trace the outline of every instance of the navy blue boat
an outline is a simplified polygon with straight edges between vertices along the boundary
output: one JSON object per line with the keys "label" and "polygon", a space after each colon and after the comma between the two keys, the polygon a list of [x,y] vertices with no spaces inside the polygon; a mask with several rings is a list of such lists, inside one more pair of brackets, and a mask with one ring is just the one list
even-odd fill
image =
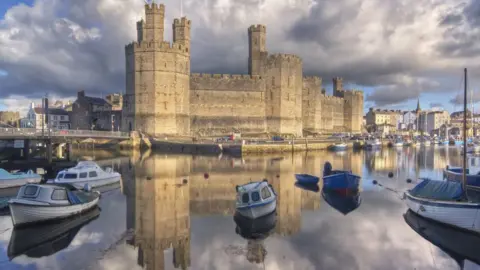
{"label": "navy blue boat", "polygon": [[296,180],[297,178],[297,183],[304,184],[317,184],[319,181],[319,177],[307,174],[295,174]]}
{"label": "navy blue boat", "polygon": [[361,203],[361,199],[359,190],[343,189],[345,190],[322,190],[322,196],[327,203],[333,208],[345,215],[353,211],[359,207]]}
{"label": "navy blue boat", "polygon": [[352,173],[351,171],[341,170],[332,170],[332,165],[327,161],[324,166],[323,179],[323,189],[358,189],[360,182],[361,177]]}
{"label": "navy blue boat", "polygon": [[[444,178],[450,181],[462,182],[463,180],[463,168],[459,167],[449,167],[448,164],[446,168],[444,171]],[[468,168],[466,170],[466,183],[467,187],[472,188],[480,189],[480,174],[470,174],[470,172]]]}

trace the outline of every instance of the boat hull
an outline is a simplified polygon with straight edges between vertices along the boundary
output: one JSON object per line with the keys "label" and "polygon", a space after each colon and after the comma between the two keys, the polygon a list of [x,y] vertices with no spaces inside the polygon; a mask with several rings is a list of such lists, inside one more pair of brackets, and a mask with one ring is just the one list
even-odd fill
{"label": "boat hull", "polygon": [[348,172],[344,172],[323,177],[323,188],[326,189],[355,189],[359,187],[361,177]]}
{"label": "boat hull", "polygon": [[408,190],[405,194],[405,198],[408,208],[413,212],[425,218],[474,232],[480,233],[480,204],[470,203],[466,202],[442,201],[430,200],[412,196]]}
{"label": "boat hull", "polygon": [[9,207],[11,215],[13,225],[16,226],[24,225],[69,217],[85,211],[90,209],[98,204],[99,197],[97,197],[89,202],[82,204],[68,205],[64,206],[36,205],[26,204],[14,202],[14,201],[9,203]]}
{"label": "boat hull", "polygon": [[8,179],[0,179],[0,189],[2,189],[16,187],[22,186],[28,183],[39,183],[41,180],[41,176],[37,176],[37,177],[14,178]]}
{"label": "boat hull", "polygon": [[116,183],[120,182],[121,178],[121,176],[120,175],[116,175],[111,177],[106,178],[91,180],[85,180],[65,181],[61,181],[49,180],[50,183],[66,183],[70,184],[79,189],[83,189],[86,183],[87,184],[93,188],[98,187],[115,184]]}
{"label": "boat hull", "polygon": [[297,183],[304,184],[317,184],[319,181],[319,177],[307,174],[295,174],[296,180],[297,178]]}
{"label": "boat hull", "polygon": [[252,206],[238,207],[236,208],[237,213],[244,217],[251,219],[254,219],[265,216],[269,214],[270,214],[276,210],[276,199],[266,203],[258,204],[250,205]]}
{"label": "boat hull", "polygon": [[347,145],[332,145],[330,148],[331,150],[336,151],[343,151],[347,149]]}

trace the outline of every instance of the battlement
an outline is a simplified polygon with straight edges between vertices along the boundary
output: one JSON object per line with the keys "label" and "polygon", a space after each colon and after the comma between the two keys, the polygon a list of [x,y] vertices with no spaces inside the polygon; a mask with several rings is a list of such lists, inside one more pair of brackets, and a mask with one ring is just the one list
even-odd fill
{"label": "battlement", "polygon": [[162,41],[164,42],[143,42],[137,43],[139,42],[133,42],[125,46],[126,52],[127,55],[136,52],[143,52],[155,50],[158,51],[174,53],[188,53],[188,48],[184,45],[176,43],[171,43],[167,41]]}
{"label": "battlement", "polygon": [[265,91],[265,83],[264,79],[260,76],[256,75],[226,74],[206,74],[192,73],[190,77],[190,88],[192,91],[199,90],[227,91]]}
{"label": "battlement", "polygon": [[265,25],[257,24],[255,25],[251,25],[248,29],[249,32],[266,32],[266,27]]}
{"label": "battlement", "polygon": [[309,83],[313,83],[317,84],[322,82],[322,78],[318,76],[304,76],[303,79],[304,81]]}
{"label": "battlement", "polygon": [[297,67],[301,68],[302,64],[302,60],[299,56],[291,54],[273,54],[268,56],[267,61],[267,65],[270,67],[279,67],[288,68]]}
{"label": "battlement", "polygon": [[256,81],[264,79],[262,78],[264,77],[258,75],[238,74],[218,74],[198,73],[191,73],[191,78],[204,78],[223,79],[242,80],[251,80]]}
{"label": "battlement", "polygon": [[363,91],[355,89],[351,89],[353,90],[344,90],[344,92],[350,94],[348,95],[358,96],[362,96],[363,98],[364,93]]}
{"label": "battlement", "polygon": [[174,27],[181,27],[190,26],[191,24],[191,20],[189,20],[185,17],[183,17],[179,19],[178,18],[174,19],[174,24],[173,22]]}
{"label": "battlement", "polygon": [[334,105],[343,104],[345,101],[345,99],[340,97],[330,96],[325,95],[321,96],[321,98],[322,100],[331,104],[336,104]]}
{"label": "battlement", "polygon": [[163,4],[151,3],[153,4],[145,4],[145,11],[147,14],[150,13],[159,13],[164,14],[165,12],[165,5]]}

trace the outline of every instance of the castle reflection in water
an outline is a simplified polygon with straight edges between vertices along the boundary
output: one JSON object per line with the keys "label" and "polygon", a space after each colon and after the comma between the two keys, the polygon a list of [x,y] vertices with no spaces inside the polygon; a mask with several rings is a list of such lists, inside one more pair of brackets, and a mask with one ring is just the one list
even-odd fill
{"label": "castle reflection in water", "polygon": [[364,175],[374,172],[401,170],[408,173],[403,175],[414,177],[423,169],[433,170],[444,168],[447,164],[460,165],[461,157],[452,159],[447,151],[460,151],[459,149],[433,148],[426,149],[386,149],[376,152],[312,153],[278,156],[264,156],[239,158],[160,154],[148,152],[144,153],[133,153],[130,157],[120,158],[122,164],[114,165],[123,175],[122,189],[127,199],[127,228],[134,232],[134,237],[126,242],[137,250],[137,265],[150,269],[165,269],[166,260],[164,251],[173,248],[173,267],[186,270],[191,264],[190,253],[190,216],[223,215],[233,216],[235,209],[235,186],[249,182],[266,178],[272,184],[278,195],[277,208],[277,220],[274,234],[284,236],[293,235],[300,230],[302,211],[312,211],[319,208],[322,200],[320,194],[296,188],[294,174],[300,172],[320,175],[325,161],[331,162],[334,168],[351,169],[355,174]]}

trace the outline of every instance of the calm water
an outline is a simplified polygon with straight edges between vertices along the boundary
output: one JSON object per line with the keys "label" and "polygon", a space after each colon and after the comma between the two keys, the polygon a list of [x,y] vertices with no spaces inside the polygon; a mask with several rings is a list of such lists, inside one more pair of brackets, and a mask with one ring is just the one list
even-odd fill
{"label": "calm water", "polygon": [[[150,153],[134,153],[124,157],[104,152],[77,153],[81,156],[94,156],[102,166],[112,166],[122,173],[123,180],[119,188],[103,193],[100,205],[101,213],[90,213],[67,223],[60,223],[54,228],[36,227],[27,231],[13,230],[10,216],[0,216],[0,269],[140,269],[144,266],[148,269],[303,269],[458,269],[458,265],[451,257],[411,229],[404,219],[406,207],[401,198],[402,191],[413,186],[404,179],[430,176],[440,178],[446,164],[461,165],[460,148],[433,146],[426,148],[385,149],[375,152],[351,152],[339,153],[323,152],[238,158],[170,155]],[[243,238],[233,218],[236,185],[267,178],[278,194],[276,223],[271,223],[270,233],[261,235],[260,239],[250,240]],[[328,204],[320,193],[295,187],[293,173],[307,173],[320,175],[324,161],[330,161],[334,168],[346,168],[363,176],[359,207],[345,215]],[[23,254],[10,260],[8,254],[9,246]],[[476,168],[480,162],[474,158],[468,162]],[[375,178],[382,186],[371,184]],[[388,178],[388,172],[394,172],[394,178]],[[189,179],[185,185],[182,179]]]}

